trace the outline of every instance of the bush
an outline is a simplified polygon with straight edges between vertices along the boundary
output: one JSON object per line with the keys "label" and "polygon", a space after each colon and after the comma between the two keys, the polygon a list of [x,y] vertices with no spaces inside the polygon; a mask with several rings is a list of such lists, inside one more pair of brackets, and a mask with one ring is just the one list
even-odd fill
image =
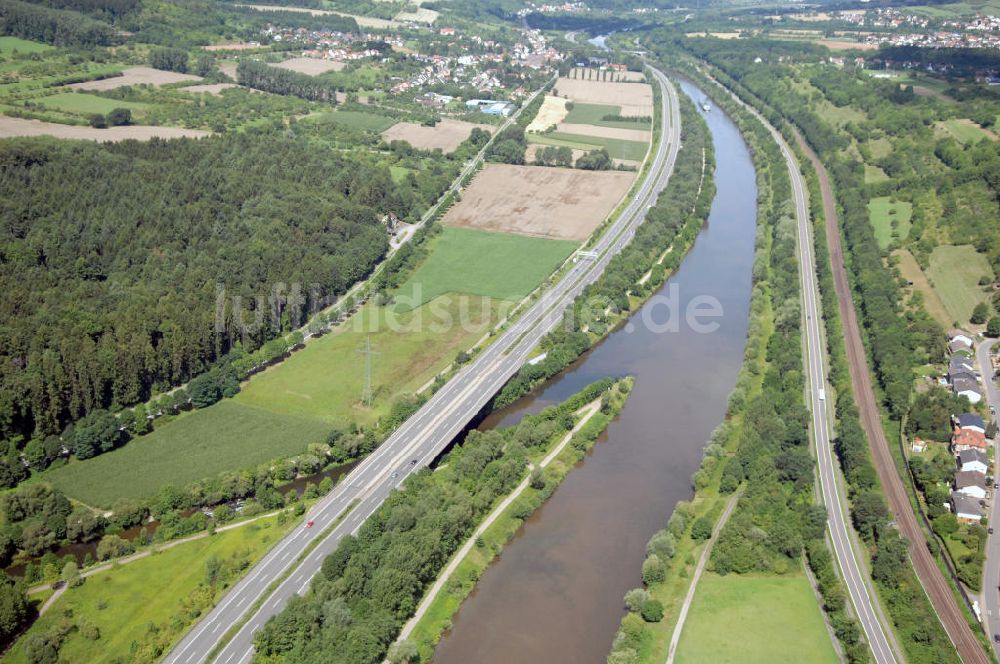
{"label": "bush", "polygon": [[644,604],[641,610],[641,614],[644,621],[652,623],[661,621],[664,615],[664,611],[662,603],[658,600],[652,599]]}
{"label": "bush", "polygon": [[119,126],[130,125],[132,122],[132,115],[130,110],[126,108],[115,108],[106,115],[107,123],[113,126]]}
{"label": "bush", "polygon": [[642,588],[635,588],[627,592],[624,597],[624,602],[626,607],[629,611],[634,613],[641,612],[646,604],[652,598],[649,592]]}
{"label": "bush", "polygon": [[665,579],[665,569],[663,563],[656,554],[652,554],[645,559],[642,566],[642,577],[643,581],[647,586],[661,582]]}
{"label": "bush", "polygon": [[691,534],[693,539],[701,541],[709,539],[712,535],[713,523],[707,516],[702,516],[697,519],[692,526],[692,530]]}
{"label": "bush", "polygon": [[104,115],[95,113],[89,116],[88,121],[91,127],[100,129],[107,128],[107,122]]}

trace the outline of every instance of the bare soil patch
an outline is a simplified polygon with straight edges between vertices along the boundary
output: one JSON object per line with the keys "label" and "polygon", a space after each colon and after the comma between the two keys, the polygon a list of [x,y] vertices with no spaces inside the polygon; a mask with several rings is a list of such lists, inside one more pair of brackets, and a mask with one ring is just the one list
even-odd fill
{"label": "bare soil patch", "polygon": [[565,97],[575,102],[620,106],[622,117],[651,117],[653,113],[653,94],[651,86],[644,83],[606,82],[571,79],[560,76],[554,89],[560,97]]}
{"label": "bare soil patch", "polygon": [[206,93],[216,95],[221,95],[222,91],[227,89],[240,87],[238,85],[230,83],[218,83],[216,84],[202,84],[184,87],[180,89],[186,92],[197,93]]}
{"label": "bare soil patch", "polygon": [[399,27],[399,23],[395,21],[368,17],[349,14],[337,11],[279,5],[243,4],[237,4],[236,6],[248,7],[259,11],[272,12],[289,12],[306,13],[314,16],[335,15],[350,17],[354,18],[360,27],[366,27],[380,29],[391,29]]}
{"label": "bare soil patch", "polygon": [[329,71],[341,71],[346,67],[345,63],[338,61],[317,59],[319,58],[300,57],[291,59],[272,65],[275,67],[289,70],[305,74],[314,76],[325,73]]}
{"label": "bare soil patch", "polygon": [[110,90],[129,85],[149,84],[154,85],[162,85],[188,81],[199,81],[203,78],[192,74],[181,74],[174,72],[164,71],[143,66],[136,66],[124,70],[121,76],[72,84],[68,87],[77,89],[103,91]]}
{"label": "bare soil patch", "polygon": [[448,119],[442,119],[433,127],[429,127],[407,122],[397,123],[381,134],[388,143],[394,140],[403,140],[408,142],[415,148],[425,150],[441,149],[445,154],[454,151],[462,142],[468,138],[473,128],[478,127],[492,132],[492,126]]}
{"label": "bare soil patch", "polygon": [[535,118],[526,128],[526,132],[534,132],[538,133],[543,132],[550,126],[557,125],[568,115],[567,103],[566,99],[550,95],[546,95],[540,108]]}
{"label": "bare soil patch", "polygon": [[0,116],[0,138],[6,138],[32,136],[52,136],[57,138],[87,140],[102,142],[114,142],[131,139],[138,140],[149,140],[155,137],[167,139],[171,138],[188,137],[198,138],[210,135],[208,131],[179,128],[175,127],[143,126],[136,125],[112,127],[105,129],[97,129],[90,127],[53,123]]}
{"label": "bare soil patch", "polygon": [[218,65],[219,71],[225,74],[234,80],[238,79],[237,78],[237,71],[238,63],[234,62],[223,62]]}
{"label": "bare soil patch", "polygon": [[244,43],[239,43],[219,44],[203,46],[203,50],[215,52],[220,51],[228,51],[247,50],[260,49],[262,45],[258,44]]}
{"label": "bare soil patch", "polygon": [[427,25],[431,25],[439,18],[439,12],[421,7],[413,11],[407,11],[401,12],[395,16],[395,20],[399,22],[406,22],[417,23]]}
{"label": "bare soil patch", "polygon": [[879,48],[874,44],[857,42],[853,41],[832,39],[822,39],[817,42],[833,50],[849,50],[853,49],[858,50],[873,50]]}
{"label": "bare soil patch", "polygon": [[651,139],[651,132],[647,130],[606,127],[588,124],[560,123],[557,127],[557,132],[571,134],[613,139],[642,142],[648,143]]}
{"label": "bare soil patch", "polygon": [[603,171],[598,172],[558,168],[490,164],[484,168],[462,194],[462,200],[448,211],[442,222],[447,225],[557,239],[586,240],[606,218],[628,191],[635,177],[634,173]]}

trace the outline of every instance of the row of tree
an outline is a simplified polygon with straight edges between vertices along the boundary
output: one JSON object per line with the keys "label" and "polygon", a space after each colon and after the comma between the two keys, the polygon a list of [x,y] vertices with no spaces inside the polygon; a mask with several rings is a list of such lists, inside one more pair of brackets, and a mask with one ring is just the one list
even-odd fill
{"label": "row of tree", "polygon": [[242,60],[237,67],[237,80],[242,85],[255,89],[276,94],[290,95],[313,101],[325,102],[335,106],[336,102],[337,85],[328,80],[250,60]]}

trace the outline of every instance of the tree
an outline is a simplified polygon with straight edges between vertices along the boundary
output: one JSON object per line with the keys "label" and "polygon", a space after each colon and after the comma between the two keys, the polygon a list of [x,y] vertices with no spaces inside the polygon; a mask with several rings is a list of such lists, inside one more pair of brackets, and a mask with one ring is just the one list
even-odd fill
{"label": "tree", "polygon": [[132,115],[129,109],[120,107],[111,110],[106,117],[108,123],[112,126],[119,126],[130,125],[132,122]]}
{"label": "tree", "polygon": [[661,621],[664,615],[664,611],[662,603],[658,600],[652,599],[644,604],[640,612],[644,621],[652,623]]}
{"label": "tree", "polygon": [[181,73],[186,73],[188,69],[188,53],[182,49],[161,47],[152,49],[150,53],[150,63],[153,68],[169,71],[173,71]]}
{"label": "tree", "polygon": [[1000,336],[1000,316],[994,316],[989,319],[987,324],[986,335],[995,338]]}
{"label": "tree", "polygon": [[546,479],[543,468],[535,467],[532,471],[530,477],[530,485],[533,489],[540,490],[544,489],[546,485]]}
{"label": "tree", "polygon": [[706,516],[701,516],[693,522],[691,534],[693,539],[701,541],[709,539],[712,533],[713,525],[712,521]]}
{"label": "tree", "polygon": [[119,431],[119,422],[109,411],[99,409],[92,412],[76,423],[74,428],[73,445],[74,454],[80,459],[85,459],[113,449],[123,440],[124,436],[123,432]]}
{"label": "tree", "polygon": [[607,149],[603,149],[591,151],[579,157],[576,162],[576,168],[584,170],[593,170],[597,171],[610,170],[613,164]]}
{"label": "tree", "polygon": [[60,576],[60,580],[65,583],[67,587],[74,587],[80,585],[83,580],[80,574],[78,566],[74,560],[71,560],[66,563],[61,572]]}
{"label": "tree", "polygon": [[88,121],[91,127],[100,129],[107,128],[107,122],[105,116],[101,114],[96,113],[89,116]]}
{"label": "tree", "polygon": [[97,552],[99,560],[106,560],[123,556],[128,554],[133,551],[132,545],[126,540],[117,535],[112,534],[102,538],[97,547]]}
{"label": "tree", "polygon": [[103,517],[96,515],[88,508],[83,506],[79,506],[67,517],[66,524],[66,535],[69,540],[80,542],[86,542],[91,540],[100,535],[104,526],[104,522]]}
{"label": "tree", "polygon": [[648,586],[663,581],[665,577],[665,572],[664,565],[656,554],[652,554],[647,557],[643,563],[642,568],[642,576],[643,582]]}
{"label": "tree", "polygon": [[970,322],[977,325],[982,324],[987,322],[987,318],[989,315],[989,307],[986,302],[979,302],[974,308],[970,317]]}
{"label": "tree", "polygon": [[642,588],[635,588],[627,592],[624,597],[624,602],[627,609],[632,612],[640,612],[645,605],[651,598],[650,592]]}
{"label": "tree", "polygon": [[12,579],[4,573],[0,581],[0,643],[9,644],[14,635],[16,635],[29,617],[30,611],[28,602],[24,590],[16,585]]}
{"label": "tree", "polygon": [[393,664],[407,664],[418,661],[419,657],[419,652],[416,645],[408,639],[404,639],[390,646],[388,654],[389,661]]}

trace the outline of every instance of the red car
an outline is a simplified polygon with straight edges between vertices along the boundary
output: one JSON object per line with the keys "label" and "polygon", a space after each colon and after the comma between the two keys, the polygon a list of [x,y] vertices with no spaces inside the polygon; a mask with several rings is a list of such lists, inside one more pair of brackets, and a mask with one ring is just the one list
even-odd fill
{"label": "red car", "polygon": [[311,528],[314,524],[314,520],[309,520],[306,524],[306,528]]}

